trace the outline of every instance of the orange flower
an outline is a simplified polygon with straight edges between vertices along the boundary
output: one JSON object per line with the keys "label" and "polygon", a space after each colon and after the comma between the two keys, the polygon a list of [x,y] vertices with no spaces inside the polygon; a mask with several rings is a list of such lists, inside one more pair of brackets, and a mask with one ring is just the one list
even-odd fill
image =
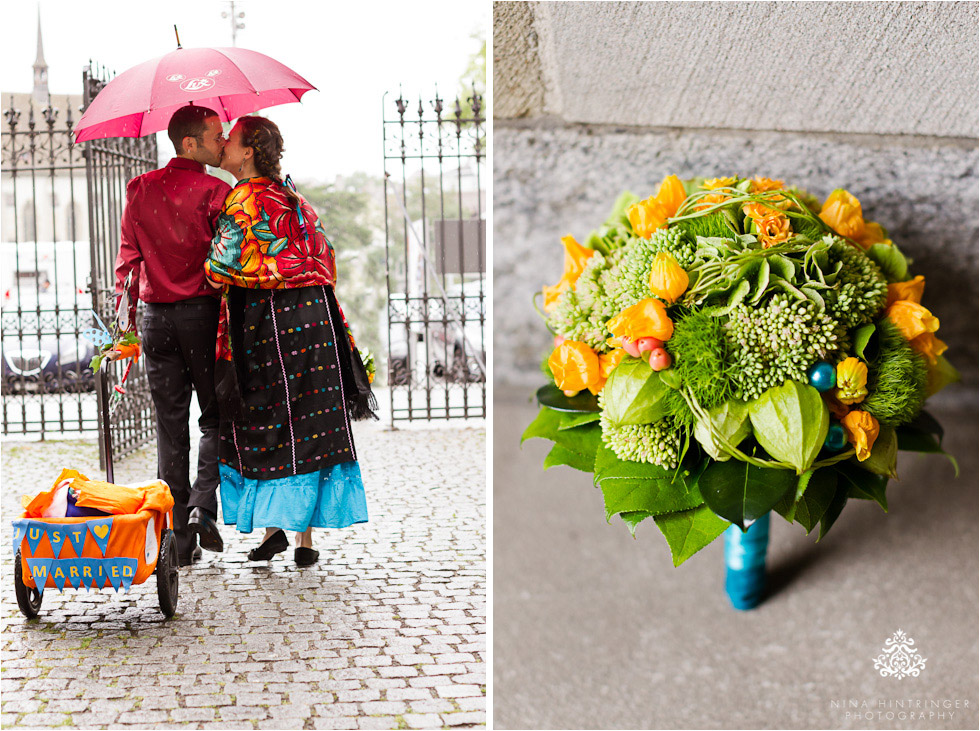
{"label": "orange flower", "polygon": [[840,420],[844,418],[849,411],[849,407],[841,403],[834,394],[835,388],[822,394],[824,400],[830,412],[836,419]]}
{"label": "orange flower", "polygon": [[653,196],[630,206],[627,210],[627,215],[634,232],[642,238],[650,238],[656,230],[666,224],[667,219],[675,215],[678,209],[687,197],[682,182],[674,174],[665,178],[658,188],[657,193]]}
{"label": "orange flower", "polygon": [[760,221],[771,215],[779,215],[780,211],[760,203],[747,203],[742,208],[744,214],[755,221]]}
{"label": "orange flower", "polygon": [[710,179],[707,179],[702,183],[701,188],[707,190],[713,190],[725,187],[732,187],[735,183],[737,179],[734,175],[730,177],[726,177]]}
{"label": "orange flower", "polygon": [[648,298],[624,310],[614,318],[607,322],[607,326],[613,336],[634,341],[644,337],[653,337],[663,341],[669,340],[673,333],[673,323],[667,315],[665,307],[658,299]]}
{"label": "orange flower", "polygon": [[818,216],[839,235],[856,240],[865,233],[865,224],[860,203],[855,197],[845,190],[837,189],[827,198]]}
{"label": "orange flower", "polygon": [[918,274],[914,279],[903,282],[894,283],[888,285],[888,293],[886,303],[886,309],[896,302],[903,300],[915,303],[920,303],[924,288],[924,277]]}
{"label": "orange flower", "polygon": [[942,355],[948,348],[947,344],[943,341],[939,339],[931,332],[924,332],[909,341],[912,348],[925,357],[931,366],[935,366],[937,362],[938,356]]}
{"label": "orange flower", "polygon": [[756,227],[759,241],[767,248],[787,241],[792,233],[792,228],[788,217],[780,211],[758,203],[750,203],[743,206],[743,212],[752,220]]}
{"label": "orange flower", "polygon": [[783,181],[766,178],[757,176],[752,179],[750,186],[750,192],[754,194],[757,193],[775,190],[782,190],[785,186]]}
{"label": "orange flower", "polygon": [[689,276],[672,255],[666,252],[660,252],[654,257],[649,280],[649,286],[653,294],[669,303],[673,303],[689,286]]}
{"label": "orange flower", "polygon": [[567,340],[555,348],[550,357],[548,363],[558,388],[564,391],[572,391],[577,392],[596,385],[600,379],[599,359],[594,351],[586,344],[581,342]]}
{"label": "orange flower", "polygon": [[699,211],[707,209],[717,204],[730,200],[730,196],[722,194],[710,194],[700,198],[694,208],[695,211]]}
{"label": "orange flower", "polygon": [[907,340],[912,341],[924,333],[933,333],[937,331],[940,324],[938,318],[932,315],[930,311],[919,304],[908,300],[900,300],[893,303],[885,312],[885,316],[897,326]]}
{"label": "orange flower", "polygon": [[612,372],[627,355],[626,351],[620,347],[608,353],[598,355],[599,367],[599,377],[596,383],[587,387],[592,393],[597,394],[601,391]]}
{"label": "orange flower", "polygon": [[878,223],[872,222],[866,222],[864,232],[856,241],[866,250],[870,248],[873,244],[877,243],[892,244],[891,240],[886,238],[883,228]]}
{"label": "orange flower", "polygon": [[572,235],[562,237],[561,241],[565,248],[564,271],[562,278],[556,285],[543,287],[545,312],[549,312],[553,310],[562,291],[575,285],[587,262],[596,252],[579,244]]}
{"label": "orange flower", "polygon": [[860,410],[852,410],[841,421],[841,425],[845,430],[848,440],[854,447],[858,461],[864,461],[869,458],[875,441],[879,433],[879,423],[871,414]]}

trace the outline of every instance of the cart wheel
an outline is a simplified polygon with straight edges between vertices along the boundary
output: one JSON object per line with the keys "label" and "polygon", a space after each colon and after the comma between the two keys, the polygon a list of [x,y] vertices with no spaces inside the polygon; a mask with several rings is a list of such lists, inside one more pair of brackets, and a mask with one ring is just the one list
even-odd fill
{"label": "cart wheel", "polygon": [[23,581],[22,558],[20,549],[18,549],[15,556],[15,568],[14,577],[17,602],[21,611],[27,618],[32,619],[38,616],[39,611],[42,601],[42,595],[37,588],[30,588]]}
{"label": "cart wheel", "polygon": [[158,596],[161,610],[165,617],[169,619],[175,614],[178,598],[178,556],[175,535],[173,530],[166,529],[162,533],[162,537],[159,557],[155,571],[157,579]]}

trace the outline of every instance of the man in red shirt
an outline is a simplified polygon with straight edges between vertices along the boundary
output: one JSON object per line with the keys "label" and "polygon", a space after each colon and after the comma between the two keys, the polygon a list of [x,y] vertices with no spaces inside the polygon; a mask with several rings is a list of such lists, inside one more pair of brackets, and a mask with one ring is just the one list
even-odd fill
{"label": "man in red shirt", "polygon": [[[158,477],[168,483],[174,498],[174,523],[180,566],[189,565],[200,557],[197,535],[201,536],[201,547],[221,551],[224,546],[216,526],[219,440],[219,414],[213,378],[218,311],[218,296],[205,280],[204,268],[219,215],[231,186],[218,178],[207,174],[205,165],[220,166],[225,140],[219,118],[211,109],[190,105],[175,112],[167,131],[177,154],[165,167],[134,178],[127,186],[127,202],[121,222],[121,244],[115,267],[117,296],[121,294],[127,275],[132,272],[130,299],[132,309],[130,322],[134,322],[137,298],[147,303],[142,325],[142,343],[150,389],[156,411],[158,434]],[[201,413],[199,421],[201,432],[196,480],[191,484],[189,476],[189,423],[191,390],[196,391]]]}

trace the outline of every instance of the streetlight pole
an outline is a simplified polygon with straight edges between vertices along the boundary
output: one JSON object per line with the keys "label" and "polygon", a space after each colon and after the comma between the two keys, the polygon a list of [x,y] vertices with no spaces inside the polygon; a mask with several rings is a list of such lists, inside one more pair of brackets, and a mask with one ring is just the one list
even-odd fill
{"label": "streetlight pole", "polygon": [[235,6],[235,0],[229,0],[230,11],[223,11],[221,17],[224,18],[230,18],[231,23],[232,43],[232,47],[237,46],[237,30],[246,28],[244,22],[239,22],[245,18],[245,12],[239,11],[236,15]]}

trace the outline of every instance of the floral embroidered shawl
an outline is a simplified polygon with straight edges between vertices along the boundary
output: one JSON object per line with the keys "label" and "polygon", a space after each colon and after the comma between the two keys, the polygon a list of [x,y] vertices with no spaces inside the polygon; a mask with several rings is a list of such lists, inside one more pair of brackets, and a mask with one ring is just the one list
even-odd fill
{"label": "floral embroidered shawl", "polygon": [[[266,177],[255,177],[240,181],[226,197],[224,208],[218,219],[218,228],[205,269],[206,275],[212,282],[226,285],[221,301],[216,358],[231,360],[228,320],[227,285],[261,289],[296,288],[314,285],[336,285],[335,253],[313,209],[301,198],[302,224],[295,206],[290,204],[283,187]],[[344,323],[353,348],[354,341],[345,317]]]}

